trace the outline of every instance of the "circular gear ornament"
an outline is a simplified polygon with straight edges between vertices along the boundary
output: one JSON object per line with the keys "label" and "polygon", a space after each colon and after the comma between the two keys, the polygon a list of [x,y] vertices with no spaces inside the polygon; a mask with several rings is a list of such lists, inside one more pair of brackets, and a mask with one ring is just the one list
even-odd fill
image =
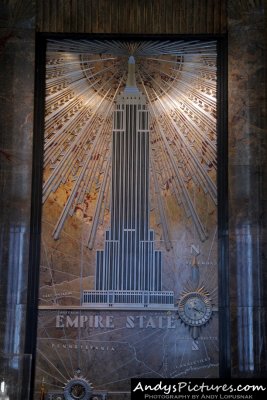
{"label": "circular gear ornament", "polygon": [[184,292],[181,296],[180,300],[178,302],[178,313],[182,321],[187,325],[194,327],[199,327],[204,325],[208,322],[211,317],[212,313],[212,304],[208,293],[202,288],[195,291],[188,292]]}
{"label": "circular gear ornament", "polygon": [[92,387],[90,383],[85,379],[81,377],[74,377],[74,378],[68,381],[64,388],[64,398],[67,400],[89,400],[92,394]]}

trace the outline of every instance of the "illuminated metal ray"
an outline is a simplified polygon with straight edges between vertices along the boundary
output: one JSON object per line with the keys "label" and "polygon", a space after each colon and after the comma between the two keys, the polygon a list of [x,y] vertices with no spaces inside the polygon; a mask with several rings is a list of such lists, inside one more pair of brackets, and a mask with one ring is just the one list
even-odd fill
{"label": "illuminated metal ray", "polygon": [[[66,173],[66,165],[69,166],[68,170],[70,174],[71,167],[74,167],[75,156],[76,154],[76,159],[81,157],[81,161],[90,143],[90,139],[92,136],[94,125],[98,125],[98,115],[100,116],[102,112],[105,116],[106,104],[104,103],[105,97],[100,99],[98,103],[94,108],[94,112],[90,114],[86,123],[78,132],[63,129],[60,133],[57,132],[49,142],[49,146],[53,146],[55,140],[57,138],[55,150],[58,154],[51,153],[48,147],[48,141],[45,145],[46,152],[45,155],[45,163],[48,156],[53,159],[57,159],[62,156],[59,162],[55,165],[53,170],[49,177],[46,181],[43,188],[43,200],[44,202],[49,195],[51,190],[55,190],[62,180],[62,179],[66,180],[68,176]],[[92,107],[93,100],[97,95],[94,91],[90,99]],[[70,135],[74,137],[73,141],[68,139]],[[68,143],[64,147],[64,139]],[[107,85],[109,82],[105,82],[103,86]],[[61,178],[57,179],[59,172]],[[63,147],[58,145],[62,142]],[[65,112],[69,109],[66,106]],[[66,133],[67,138],[64,137]],[[107,96],[108,92],[104,95]],[[88,99],[85,104],[87,105]],[[56,182],[56,187],[54,183],[54,182]],[[63,170],[65,171],[63,175]]]}
{"label": "illuminated metal ray", "polygon": [[[176,125],[174,121],[166,114],[164,116],[165,123],[163,127],[167,126],[169,132],[173,132],[174,135],[172,137],[174,141],[174,137],[179,138],[175,145],[177,145],[179,149],[181,149],[183,149],[185,158],[192,168],[191,175],[195,176],[199,178],[199,182],[203,187],[205,192],[208,192],[216,205],[216,187],[214,183],[204,169],[200,161],[195,154],[191,145],[186,142],[184,136],[179,134],[179,130],[176,129]],[[157,104],[157,109],[160,114],[165,111],[166,112],[166,109],[160,99],[160,104],[161,108]],[[163,123],[163,119],[161,119],[161,126]],[[180,155],[182,151],[180,150]],[[175,134],[178,133],[178,136]],[[170,137],[167,138],[170,139]]]}
{"label": "illuminated metal ray", "polygon": [[[205,190],[209,192],[216,205],[216,201],[217,193],[215,183],[211,179],[209,175],[203,169],[203,167],[200,161],[196,156],[194,152],[191,144],[187,142],[186,138],[182,135],[180,133],[175,121],[174,122],[168,111],[172,108],[167,103],[171,101],[174,102],[173,98],[168,92],[167,94],[164,89],[163,92],[166,95],[163,102],[159,96],[158,101],[153,104],[157,109],[157,115],[163,115],[165,122],[168,126],[169,130],[174,132],[174,136],[183,144],[183,148],[186,153],[188,153],[187,160],[192,164],[192,168],[196,176],[199,176],[200,180],[204,186]],[[204,113],[204,119],[209,121],[210,129],[215,131],[216,127],[213,115],[210,115],[202,110],[202,117]],[[188,102],[184,95],[180,90],[178,94],[188,105]],[[195,105],[194,113],[201,113],[197,105]],[[158,83],[150,76],[148,77],[158,85]],[[174,141],[174,144],[178,144],[178,143]],[[150,75],[147,72],[146,75]],[[157,94],[155,91],[155,97]],[[161,124],[163,123],[161,118]],[[215,154],[212,156],[215,157]]]}
{"label": "illuminated metal ray", "polygon": [[[163,140],[165,148],[170,160],[174,175],[175,175],[180,187],[184,200],[184,204],[188,209],[193,220],[201,240],[205,240],[207,237],[207,233],[202,223],[191,199],[188,191],[179,171],[177,161],[176,163],[175,157],[172,150],[170,145],[160,124],[158,119],[156,109],[155,111],[154,106],[149,100],[151,112],[156,121],[158,125],[159,131]],[[144,89],[146,93],[146,90],[144,85]],[[148,97],[148,93],[147,94]]]}
{"label": "illuminated metal ray", "polygon": [[[45,201],[49,195],[51,190],[55,191],[62,181],[66,181],[69,173],[70,173],[74,165],[74,161],[78,160],[80,165],[80,160],[79,158],[84,151],[85,150],[89,150],[89,146],[85,144],[87,143],[92,134],[90,127],[90,123],[95,122],[94,118],[96,118],[94,114],[90,118],[87,123],[75,138],[65,152],[62,153],[62,158],[55,168],[50,176],[45,183],[43,187],[43,201]],[[104,100],[103,98],[99,106],[100,107]]]}
{"label": "illuminated metal ray", "polygon": [[136,56],[141,56],[169,54],[197,54],[206,55],[210,56],[212,51],[216,51],[216,42],[214,41],[205,42],[196,40],[190,42],[181,40],[179,41],[147,41],[137,42],[135,45],[131,46],[132,42],[128,42],[104,40],[103,41],[95,40],[82,40],[78,42],[73,40],[65,40],[60,42],[55,40],[48,40],[48,51],[62,52],[65,51],[69,53],[104,54],[112,54],[118,56],[128,56],[132,54]]}
{"label": "illuminated metal ray", "polygon": [[[63,226],[68,213],[69,213],[71,207],[74,200],[77,195],[78,190],[81,183],[84,178],[84,175],[87,169],[92,156],[98,143],[98,141],[101,136],[102,130],[102,126],[101,126],[96,136],[87,156],[87,158],[77,179],[66,204],[62,212],[54,230],[53,235],[55,239],[58,239],[61,230]],[[107,112],[108,115],[110,111],[110,108]],[[78,138],[77,141],[78,143]],[[76,145],[76,140],[75,143]]]}

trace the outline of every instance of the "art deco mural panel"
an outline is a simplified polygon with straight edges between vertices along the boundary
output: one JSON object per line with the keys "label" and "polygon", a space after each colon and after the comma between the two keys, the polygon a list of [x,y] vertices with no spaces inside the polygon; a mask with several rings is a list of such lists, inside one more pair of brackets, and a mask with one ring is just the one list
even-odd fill
{"label": "art deco mural panel", "polygon": [[45,135],[44,146],[42,237],[39,298],[38,344],[36,375],[36,399],[44,388],[48,399],[86,399],[93,395],[97,398],[120,399],[129,397],[131,377],[218,377],[217,219],[217,113],[216,109],[217,87],[217,41],[159,41],[71,40],[47,40],[46,63]]}

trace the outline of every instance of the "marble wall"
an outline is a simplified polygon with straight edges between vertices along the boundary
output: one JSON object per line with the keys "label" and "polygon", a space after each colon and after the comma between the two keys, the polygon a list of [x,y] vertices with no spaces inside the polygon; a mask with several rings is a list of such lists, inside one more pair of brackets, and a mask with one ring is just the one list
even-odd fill
{"label": "marble wall", "polygon": [[[1,128],[0,147],[0,191],[0,210],[0,311],[1,315],[0,330],[0,366],[2,375],[13,375],[17,383],[18,379],[16,372],[20,367],[23,360],[19,362],[12,355],[24,355],[25,327],[25,320],[27,304],[28,269],[30,228],[32,153],[34,96],[35,42],[35,7],[33,1],[25,1],[23,5],[18,1],[3,1],[0,6],[0,62],[1,66],[0,73],[1,90],[0,103],[0,124]],[[13,394],[15,399],[22,394],[14,389]]]}
{"label": "marble wall", "polygon": [[[266,202],[267,198],[266,133],[266,44],[264,37],[266,33],[266,11],[263,0],[228,0],[229,72],[229,213],[230,277],[231,345],[229,349],[232,376],[253,376],[266,375],[266,310],[267,300],[266,283],[267,278],[266,257]],[[0,233],[0,255],[1,259],[0,302],[1,321],[0,334],[0,352],[23,354],[25,337],[25,314],[27,299],[27,291],[32,289],[27,287],[28,275],[31,203],[31,178],[34,98],[34,86],[36,13],[34,0],[6,0],[0,3],[0,78],[1,94],[0,98],[1,122],[0,157],[1,167],[0,178],[1,196]],[[173,23],[171,33],[178,33]],[[204,2],[208,5],[214,2]],[[191,33],[195,32],[193,26]]]}
{"label": "marble wall", "polygon": [[267,298],[266,285],[266,191],[267,174],[266,156],[267,152],[266,139],[266,42],[264,38],[266,34],[266,10],[260,2],[243,2],[228,1],[228,39],[229,47],[228,54],[229,66],[228,75],[229,107],[228,111],[229,125],[229,268],[230,290],[231,330],[231,366],[232,376],[266,376],[267,367],[266,340],[266,302]]}

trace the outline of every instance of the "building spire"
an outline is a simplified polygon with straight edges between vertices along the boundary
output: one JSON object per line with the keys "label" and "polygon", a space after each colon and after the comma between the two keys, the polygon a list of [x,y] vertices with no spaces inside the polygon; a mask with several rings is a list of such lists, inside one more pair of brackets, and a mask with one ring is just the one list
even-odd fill
{"label": "building spire", "polygon": [[130,56],[128,60],[128,75],[126,85],[124,92],[128,94],[135,94],[139,92],[139,91],[136,85],[135,68],[135,60],[134,56]]}

